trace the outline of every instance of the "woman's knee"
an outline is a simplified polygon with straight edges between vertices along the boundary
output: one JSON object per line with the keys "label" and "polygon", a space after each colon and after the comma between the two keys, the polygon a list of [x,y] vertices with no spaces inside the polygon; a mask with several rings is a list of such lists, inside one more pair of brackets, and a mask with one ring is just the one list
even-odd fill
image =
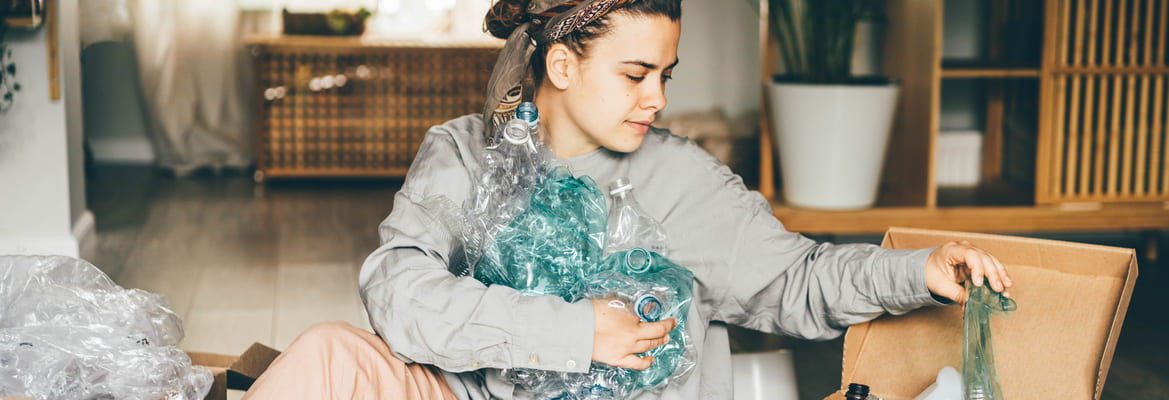
{"label": "woman's knee", "polygon": [[356,336],[360,336],[364,331],[344,321],[316,322],[298,336],[290,347],[301,345],[310,345],[315,347],[320,345],[338,341],[344,341],[348,338],[352,338]]}

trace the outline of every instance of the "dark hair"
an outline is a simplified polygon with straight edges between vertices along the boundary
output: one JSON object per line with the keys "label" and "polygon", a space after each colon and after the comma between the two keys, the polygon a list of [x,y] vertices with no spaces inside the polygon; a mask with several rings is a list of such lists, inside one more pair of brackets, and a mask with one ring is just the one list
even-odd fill
{"label": "dark hair", "polygon": [[[618,13],[634,16],[666,16],[672,21],[679,21],[681,17],[681,0],[636,0],[620,8],[614,9],[605,15],[551,43],[538,44],[530,62],[529,71],[537,86],[543,78],[545,61],[549,49],[553,44],[562,43],[579,56],[586,56],[591,42],[596,39],[602,37],[610,32],[609,16]],[[519,25],[532,20],[532,15],[526,11],[532,0],[498,0],[488,12],[485,18],[485,30],[497,38],[507,39]],[[535,30],[539,31],[544,27],[539,25]]]}

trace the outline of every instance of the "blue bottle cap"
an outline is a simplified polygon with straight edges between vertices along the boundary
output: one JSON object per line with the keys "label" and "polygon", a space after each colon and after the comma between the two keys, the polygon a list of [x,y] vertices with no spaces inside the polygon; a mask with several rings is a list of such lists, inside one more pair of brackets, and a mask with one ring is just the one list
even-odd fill
{"label": "blue bottle cap", "polygon": [[648,270],[652,264],[652,258],[649,251],[641,247],[636,247],[626,252],[625,260],[627,267],[633,272],[644,272]]}
{"label": "blue bottle cap", "polygon": [[654,294],[644,294],[637,299],[635,303],[635,309],[638,316],[643,320],[649,322],[656,322],[661,318],[663,306],[660,300]]}
{"label": "blue bottle cap", "polygon": [[523,102],[516,108],[516,118],[520,119],[527,122],[530,127],[539,123],[539,115],[537,107],[531,102]]}

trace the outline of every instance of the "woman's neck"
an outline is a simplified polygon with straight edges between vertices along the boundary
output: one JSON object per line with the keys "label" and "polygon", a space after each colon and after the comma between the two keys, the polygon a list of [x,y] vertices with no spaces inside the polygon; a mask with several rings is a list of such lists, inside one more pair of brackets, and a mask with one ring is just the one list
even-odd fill
{"label": "woman's neck", "polygon": [[541,123],[543,127],[543,141],[556,156],[563,159],[568,159],[592,152],[600,147],[589,138],[572,119],[565,107],[565,102],[555,98],[558,93],[549,93],[545,94],[537,93],[533,100],[539,110]]}

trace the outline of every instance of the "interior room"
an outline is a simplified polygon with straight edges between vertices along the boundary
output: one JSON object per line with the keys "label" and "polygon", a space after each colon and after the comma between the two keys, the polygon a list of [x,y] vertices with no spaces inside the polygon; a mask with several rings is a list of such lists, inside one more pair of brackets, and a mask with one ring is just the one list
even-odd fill
{"label": "interior room", "polygon": [[[400,220],[425,214],[424,235],[451,247],[400,246],[444,263],[441,278],[481,290],[502,285],[468,271],[508,257],[475,248],[473,231],[500,242],[539,197],[531,186],[519,200],[475,208],[484,191],[524,184],[521,170],[503,166],[511,128],[522,129],[542,185],[549,170],[584,176],[583,158],[563,157],[554,129],[607,112],[640,92],[637,108],[649,121],[623,121],[649,144],[668,143],[697,151],[633,165],[634,195],[663,243],[637,229],[627,247],[614,251],[618,186],[588,178],[599,201],[602,243],[590,264],[639,249],[653,260],[691,260],[681,316],[704,332],[706,361],[667,383],[696,389],[635,392],[631,398],[709,398],[805,400],[867,398],[849,391],[849,383],[864,383],[871,398],[910,400],[940,384],[939,368],[978,365],[992,374],[997,397],[1026,398],[1037,392],[1100,400],[1169,398],[1168,328],[1161,289],[1169,280],[1169,0],[922,1],[918,0],[684,0],[678,22],[621,10],[670,0],[520,0],[530,33],[510,40],[487,31],[494,0],[0,0],[0,341],[0,398],[50,398],[19,353],[40,344],[23,336],[86,307],[50,297],[28,285],[104,285],[102,290],[159,300],[175,330],[163,335],[186,363],[213,367],[194,399],[241,399],[271,358],[252,376],[239,363],[253,344],[285,352],[303,332],[323,322],[340,321],[391,342],[378,296],[426,309],[444,307],[369,289],[386,242],[412,232]],[[589,62],[554,64],[533,72],[523,51],[585,59],[542,24],[563,21],[584,28],[601,21],[660,20],[679,28],[673,44],[666,28],[621,49],[649,54],[664,42],[664,62],[630,61],[653,76],[643,81],[605,70],[630,91],[597,102],[596,111],[549,107],[583,100],[544,93],[605,86],[568,78],[559,86],[557,66],[592,72]],[[792,251],[751,250],[751,242],[734,243],[705,255],[680,243],[721,230],[691,221],[733,222],[740,214],[684,205],[726,200],[731,191],[736,211],[760,209],[772,243],[800,243],[807,252],[784,265],[745,266],[761,254],[779,259]],[[989,357],[966,361],[974,327],[969,310],[934,290],[933,265],[961,279],[986,276],[989,298],[1018,304],[1014,318],[989,317],[981,332]],[[919,312],[890,304],[882,267],[921,248],[912,275]],[[952,240],[997,258],[1011,275],[1015,296],[997,296],[990,258],[938,259]],[[789,306],[808,307],[828,329],[821,337],[793,338]],[[460,163],[477,156],[467,174],[439,175],[426,161],[436,147]],[[649,147],[622,149],[583,130],[593,156],[624,157]],[[714,194],[682,191],[700,180],[671,165],[720,173]],[[494,118],[464,117],[475,131],[445,148],[448,121],[487,110]],[[463,189],[466,202],[421,200],[424,190],[445,185]],[[828,299],[866,297],[881,310],[839,310]],[[98,393],[98,378],[54,377],[81,393]],[[79,269],[47,278],[21,278],[53,262]],[[67,290],[101,310],[121,303]],[[3,303],[60,307],[26,315]],[[765,286],[756,296],[730,297],[734,287]],[[508,293],[547,297],[558,294],[511,286]],[[737,318],[766,325],[770,333],[724,321]],[[639,324],[661,322],[628,303]],[[86,344],[73,321],[65,343]],[[518,178],[500,184],[485,177],[494,171]],[[625,34],[619,24],[593,38]],[[481,233],[472,216],[492,221]],[[515,83],[501,69],[520,67]],[[731,372],[707,375],[714,362]],[[745,222],[730,233],[756,232]],[[536,354],[515,356],[537,366]],[[598,9],[600,17],[572,18]]]}

